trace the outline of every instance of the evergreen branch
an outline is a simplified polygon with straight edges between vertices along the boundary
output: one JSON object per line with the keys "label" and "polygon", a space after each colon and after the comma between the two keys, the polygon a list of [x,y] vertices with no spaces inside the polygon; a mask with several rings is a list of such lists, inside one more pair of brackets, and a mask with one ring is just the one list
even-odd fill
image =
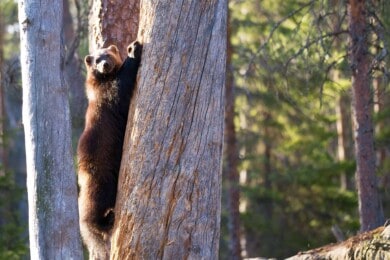
{"label": "evergreen branch", "polygon": [[302,54],[305,50],[309,49],[312,45],[316,44],[322,40],[326,38],[338,36],[342,34],[345,34],[350,32],[347,30],[341,30],[339,31],[327,33],[313,39],[314,40],[309,41],[296,52],[295,53],[295,54],[290,57],[285,64],[284,66],[286,69],[292,60],[293,60]]}
{"label": "evergreen branch", "polygon": [[[381,65],[380,67],[381,62],[385,60],[385,58],[389,56],[389,43],[384,35],[388,32],[386,32],[386,28],[384,24],[375,12],[376,11],[371,11],[370,14],[374,22],[370,23],[371,26],[373,31],[377,37],[376,41],[378,42],[375,46],[377,53],[373,59],[370,66],[370,70],[371,72],[375,70],[381,70]],[[379,45],[381,40],[383,44],[383,47]],[[382,71],[386,74],[387,74],[386,71]],[[385,67],[384,70],[386,70]]]}
{"label": "evergreen branch", "polygon": [[312,0],[299,7],[298,9],[294,10],[277,22],[272,28],[266,39],[262,44],[258,50],[251,58],[248,63],[247,71],[243,74],[247,75],[249,72],[254,63],[254,61],[260,54],[268,44],[269,42],[272,38],[276,30],[286,21],[294,16],[299,13],[306,8],[312,5],[315,2],[319,0]]}

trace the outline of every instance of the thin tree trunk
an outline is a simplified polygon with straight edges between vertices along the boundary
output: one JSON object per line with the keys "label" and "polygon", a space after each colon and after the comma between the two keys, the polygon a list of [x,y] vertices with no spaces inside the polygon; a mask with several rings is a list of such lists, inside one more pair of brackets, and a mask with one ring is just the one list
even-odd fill
{"label": "thin tree trunk", "polygon": [[[386,91],[386,83],[388,84],[385,79],[381,76],[380,76],[374,80],[373,84],[375,96],[374,97],[374,110],[381,118],[386,112],[386,111],[390,106],[390,96],[388,91]],[[390,149],[389,145],[383,144],[379,144],[377,150],[377,166],[382,172],[386,167],[386,163],[390,157]],[[375,132],[379,135],[383,135],[390,125],[390,118],[386,117],[381,120],[376,126]],[[380,185],[385,189],[390,189],[390,178],[389,171],[385,170]]]}
{"label": "thin tree trunk", "polygon": [[239,184],[238,161],[238,152],[234,120],[235,113],[234,112],[235,103],[234,86],[234,81],[233,70],[231,62],[231,58],[233,50],[230,41],[230,24],[228,28],[227,49],[227,77],[225,89],[225,133],[224,131],[225,145],[224,152],[226,156],[223,176],[226,178],[227,187],[228,213],[228,224],[229,246],[229,255],[231,260],[241,259],[240,231],[239,208]]}
{"label": "thin tree trunk", "polygon": [[[338,150],[337,148],[338,156],[338,160],[341,162],[353,160],[352,130],[351,116],[350,105],[351,107],[350,101],[350,97],[342,92],[336,105],[337,124],[338,142]],[[344,190],[348,189],[352,189],[352,182],[346,172],[343,172],[340,177],[341,188]]]}
{"label": "thin tree trunk", "polygon": [[[271,193],[272,189],[272,183],[271,179],[272,169],[272,130],[270,127],[272,119],[272,115],[268,112],[264,112],[264,150],[264,168],[263,181],[264,179],[263,187],[267,192]],[[273,214],[273,202],[271,198],[267,195],[266,199],[261,202],[258,202],[259,206],[263,208],[264,212],[265,219],[271,221]]]}
{"label": "thin tree trunk", "polygon": [[220,217],[222,140],[223,133],[224,91],[226,60],[226,34],[227,0],[166,2],[168,1],[141,1],[140,39],[144,45],[137,92],[132,102],[126,136],[118,189],[115,223],[110,256],[114,259],[217,259],[218,253]]}
{"label": "thin tree trunk", "polygon": [[[65,81],[69,90],[69,98],[70,108],[72,123],[72,129],[76,137],[79,137],[82,131],[84,124],[84,114],[80,111],[85,111],[87,102],[85,95],[85,91],[84,84],[85,79],[82,73],[82,66],[84,66],[82,59],[79,59],[76,52],[72,49],[74,42],[78,40],[74,30],[73,21],[70,11],[69,0],[63,0],[63,6],[64,14],[63,18],[64,22],[64,40],[66,47],[67,51],[66,55],[67,59],[65,62]],[[80,25],[78,25],[79,30],[80,29]]]}
{"label": "thin tree trunk", "polygon": [[[344,93],[342,92],[336,104],[335,110],[337,119],[336,123],[337,135],[338,135],[337,150],[338,161],[340,162],[349,161],[354,159],[353,150],[352,128],[351,115],[351,110],[350,97],[349,93]],[[344,8],[341,6],[344,4],[343,1],[337,0],[332,0],[328,2],[328,7],[332,9],[334,13],[334,18],[332,22],[333,29],[334,33],[340,31],[343,23],[344,11],[343,13]],[[340,176],[340,187],[344,190],[349,189],[353,189],[352,181],[350,176],[348,176],[347,171],[343,171]],[[332,82],[339,82],[340,78],[340,72],[336,67],[332,72]],[[334,38],[335,44],[335,49],[339,51],[342,46],[344,38],[339,37]]]}
{"label": "thin tree trunk", "polygon": [[5,137],[4,124],[5,120],[4,101],[4,82],[5,84],[4,77],[4,54],[3,56],[4,37],[5,29],[4,31],[5,26],[3,18],[3,14],[1,10],[0,11],[0,176],[4,176],[5,174],[5,169],[7,165],[7,155],[5,145]]}
{"label": "thin tree trunk", "polygon": [[23,91],[23,120],[25,132],[27,160],[27,184],[29,208],[29,226],[31,259],[82,259],[82,252],[78,226],[77,191],[70,137],[70,126],[69,107],[66,90],[63,80],[63,60],[61,39],[63,7],[62,1],[41,0],[38,9],[35,1],[20,0],[19,5],[19,21],[21,28],[21,56]]}
{"label": "thin tree trunk", "polygon": [[372,112],[373,104],[370,77],[370,61],[368,49],[368,41],[369,33],[368,22],[366,16],[366,1],[360,0],[351,0],[349,3],[349,26],[351,42],[350,47],[351,51],[350,56],[352,72],[352,85],[356,143],[356,160],[357,164],[356,177],[356,181],[358,192],[359,209],[360,217],[361,231],[366,231],[382,225],[384,221],[383,211],[381,205],[377,187],[377,179],[375,173],[375,157],[373,133]]}
{"label": "thin tree trunk", "polygon": [[139,0],[122,1],[122,2],[107,0],[94,0],[92,6],[91,13],[89,19],[89,46],[90,52],[100,48],[109,46],[111,44],[116,45],[120,51],[123,59],[127,56],[127,46],[136,39],[138,30],[139,16]]}

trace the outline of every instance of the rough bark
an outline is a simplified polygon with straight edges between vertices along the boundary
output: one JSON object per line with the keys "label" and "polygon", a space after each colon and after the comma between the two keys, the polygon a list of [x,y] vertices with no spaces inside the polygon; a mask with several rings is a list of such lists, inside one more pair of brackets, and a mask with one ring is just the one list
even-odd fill
{"label": "rough bark", "polygon": [[82,259],[82,252],[78,226],[77,193],[76,180],[74,171],[70,135],[70,121],[67,94],[63,79],[63,47],[61,41],[63,6],[62,1],[41,0],[38,7],[37,2],[20,0],[19,5],[19,16],[21,43],[21,56],[23,91],[23,121],[25,130],[27,163],[27,185],[29,208],[29,227],[31,259]]}
{"label": "rough bark", "polygon": [[221,187],[221,167],[223,124],[225,70],[226,66],[226,32],[227,0],[199,1],[155,1],[141,1],[140,30],[139,38],[144,45],[137,92],[131,106],[122,160],[117,199],[115,224],[112,242],[111,258],[118,259],[217,259],[219,239]]}
{"label": "rough bark", "polygon": [[361,231],[366,231],[377,227],[383,224],[384,218],[379,196],[377,180],[375,173],[375,157],[372,116],[373,106],[370,76],[370,59],[368,49],[368,39],[369,33],[368,22],[366,16],[366,1],[362,0],[351,0],[348,7],[349,17],[350,47],[350,60],[352,72],[352,82],[353,102],[356,144],[356,161],[357,165],[356,174],[356,181],[358,192],[359,209],[360,217]]}
{"label": "rough bark", "polygon": [[390,259],[390,228],[389,226],[385,228],[383,226],[372,231],[360,234],[345,241],[337,244],[333,244],[305,252],[300,252],[296,255],[286,259],[289,260],[331,260],[335,259],[340,260],[367,259]]}
{"label": "rough bark", "polygon": [[93,2],[89,20],[89,45],[90,53],[97,49],[108,46],[111,44],[115,44],[119,48],[123,60],[126,56],[126,49],[129,44],[136,39],[138,30],[139,16],[139,0],[121,1],[99,0],[94,0]]}
{"label": "rough bark", "polygon": [[234,120],[235,113],[234,108],[235,108],[234,81],[233,70],[231,60],[232,53],[233,51],[230,42],[230,24],[228,28],[227,51],[227,76],[225,90],[225,118],[224,143],[225,163],[223,176],[226,178],[227,190],[228,224],[229,246],[229,256],[231,260],[241,259],[240,231],[239,208],[239,192],[238,153],[237,143]]}

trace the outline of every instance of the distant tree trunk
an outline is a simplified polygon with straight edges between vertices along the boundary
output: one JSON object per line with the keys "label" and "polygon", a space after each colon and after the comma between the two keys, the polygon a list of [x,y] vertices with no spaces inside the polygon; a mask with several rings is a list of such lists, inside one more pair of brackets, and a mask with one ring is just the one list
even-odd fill
{"label": "distant tree trunk", "polygon": [[126,136],[118,189],[115,224],[112,241],[111,258],[117,259],[218,259],[221,187],[221,165],[223,134],[224,91],[226,60],[226,36],[227,0],[169,2],[155,0],[141,2],[140,29],[139,39],[144,43],[144,48],[139,75],[138,90],[131,106]]}
{"label": "distant tree trunk", "polygon": [[383,224],[384,218],[377,187],[377,179],[375,173],[375,158],[372,117],[373,107],[370,77],[370,61],[368,49],[368,41],[369,33],[368,22],[366,16],[367,11],[366,6],[366,1],[362,0],[351,0],[349,3],[349,28],[351,41],[350,46],[350,59],[352,71],[352,85],[354,114],[356,143],[356,160],[357,164],[356,177],[356,181],[358,192],[359,209],[360,217],[361,231],[367,231]]}
{"label": "distant tree trunk", "polygon": [[26,141],[27,165],[27,184],[29,208],[29,226],[31,259],[82,259],[81,243],[78,226],[77,191],[70,138],[70,126],[69,107],[66,89],[63,80],[63,48],[61,41],[63,6],[62,1],[55,1],[41,0],[38,9],[35,1],[21,0],[19,4],[19,16],[21,44],[21,56],[23,91],[23,119]]}
{"label": "distant tree trunk", "polygon": [[[1,177],[5,176],[5,172],[4,168],[5,164],[5,159],[4,144],[3,119],[4,112],[2,104],[3,104],[4,84],[4,67],[3,48],[4,44],[3,41],[4,31],[5,24],[4,26],[3,15],[2,10],[0,10],[0,177]],[[0,217],[0,228],[2,228],[6,221],[6,218],[1,214]],[[0,210],[0,214],[3,213],[1,209]],[[0,196],[2,195],[0,192]],[[4,205],[1,206],[4,207]]]}
{"label": "distant tree trunk", "polygon": [[[272,130],[270,127],[272,120],[272,115],[268,112],[264,112],[264,127],[263,125],[264,131],[264,167],[263,178],[264,182],[263,183],[263,187],[267,192],[268,195],[272,190],[272,184],[271,180],[272,168]],[[271,198],[267,195],[267,197],[263,198],[263,202],[259,202],[260,206],[264,209],[264,213],[265,219],[271,221],[273,214],[273,202]]]}
{"label": "distant tree trunk", "polygon": [[[342,92],[336,105],[337,124],[338,142],[338,158],[340,162],[353,160],[353,153],[352,130],[351,116],[350,105],[351,107],[350,101],[350,97]],[[352,189],[352,183],[349,177],[346,172],[342,172],[340,180],[341,188],[345,190],[348,189]]]}
{"label": "distant tree trunk", "polygon": [[[70,108],[72,123],[72,129],[74,132],[74,136],[78,137],[81,133],[84,125],[84,114],[80,111],[85,111],[87,102],[85,95],[84,83],[85,79],[82,73],[82,66],[84,66],[83,59],[80,59],[75,51],[78,45],[77,43],[80,40],[75,38],[80,36],[75,34],[73,20],[70,11],[69,0],[63,0],[63,6],[64,14],[63,18],[64,30],[64,40],[67,52],[66,51],[65,70],[65,81],[69,90],[69,96]],[[82,25],[78,24],[77,28],[80,30]],[[77,46],[74,46],[76,42]]]}
{"label": "distant tree trunk", "polygon": [[[374,97],[374,110],[379,116],[381,118],[387,113],[389,113],[385,111],[390,107],[390,95],[389,91],[386,91],[386,80],[383,79],[385,78],[381,76],[374,79],[373,83],[375,96]],[[384,175],[381,181],[381,186],[385,189],[390,189],[390,179],[389,170],[386,171],[386,163],[390,158],[390,146],[382,143],[378,145],[377,152],[377,168],[383,171]],[[379,136],[386,132],[390,124],[390,120],[389,115],[381,120],[376,125],[376,132]]]}
{"label": "distant tree trunk", "polygon": [[[341,92],[336,104],[336,126],[338,138],[337,143],[337,153],[338,161],[342,162],[354,160],[353,149],[353,139],[352,131],[350,95],[347,93]],[[342,7],[343,2],[339,0],[330,0],[328,4],[328,8],[331,8],[334,15],[332,23],[334,33],[335,32],[339,32],[343,24],[345,14]],[[354,189],[352,182],[351,176],[348,176],[347,171],[342,171],[340,177],[340,186],[342,190],[350,189],[348,190]],[[339,50],[344,48],[344,37],[334,37],[335,49]],[[332,72],[331,76],[333,82],[340,82],[340,72],[336,67]]]}
{"label": "distant tree trunk", "polygon": [[5,26],[3,19],[3,15],[4,15],[0,9],[0,176],[4,176],[5,174],[5,170],[7,163],[7,155],[5,149],[4,123],[5,119],[4,104],[4,64],[5,66],[4,60],[3,49],[4,43],[3,38],[4,40]]}
{"label": "distant tree trunk", "polygon": [[92,6],[89,22],[89,46],[90,52],[99,48],[106,47],[111,44],[116,44],[121,53],[123,59],[127,54],[126,50],[127,46],[136,38],[138,30],[139,16],[139,4],[140,0],[121,1],[99,0],[94,0]]}
{"label": "distant tree trunk", "polygon": [[234,121],[235,111],[234,79],[231,58],[233,50],[230,41],[230,24],[228,28],[227,49],[227,75],[225,87],[225,128],[224,137],[225,139],[224,143],[225,163],[223,175],[226,181],[227,186],[228,214],[228,224],[229,246],[229,255],[231,260],[242,259],[241,252],[240,238],[239,201],[239,191],[238,154],[237,142]]}

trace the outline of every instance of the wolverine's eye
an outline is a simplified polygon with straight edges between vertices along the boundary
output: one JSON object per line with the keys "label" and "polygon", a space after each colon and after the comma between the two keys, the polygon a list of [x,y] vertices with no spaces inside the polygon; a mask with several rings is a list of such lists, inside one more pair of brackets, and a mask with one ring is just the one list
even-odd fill
{"label": "wolverine's eye", "polygon": [[106,60],[108,60],[110,57],[107,55],[100,55],[102,56],[98,56],[100,57],[96,59],[96,64],[98,64],[103,61]]}
{"label": "wolverine's eye", "polygon": [[93,61],[93,56],[89,55],[88,54],[85,58],[85,60],[86,64],[91,65]]}

